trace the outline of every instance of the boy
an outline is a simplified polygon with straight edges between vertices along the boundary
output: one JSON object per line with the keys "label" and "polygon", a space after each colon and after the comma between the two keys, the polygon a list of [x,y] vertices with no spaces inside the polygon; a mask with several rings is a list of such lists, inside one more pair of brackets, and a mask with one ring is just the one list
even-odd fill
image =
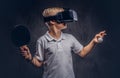
{"label": "boy", "polygon": [[[77,39],[73,36],[71,34],[63,33],[62,30],[67,28],[67,24],[64,22],[59,22],[55,19],[50,19],[47,21],[45,21],[45,23],[48,27],[48,30],[45,35],[44,35],[37,40],[36,53],[33,58],[28,47],[26,46],[28,45],[21,46],[20,49],[22,54],[25,58],[26,59],[31,61],[35,66],[40,67],[43,63],[44,67],[44,71],[43,78],[75,78],[73,68],[72,56],[71,51],[72,51],[77,54],[81,57],[85,57],[92,49],[98,42],[99,44],[99,42],[98,38],[102,38],[106,35],[105,31],[101,31],[100,33],[96,34],[94,38],[93,38],[89,44],[84,47],[83,46],[83,45],[79,43]],[[57,15],[57,14],[65,11],[65,9],[57,7],[52,7],[54,8],[48,8],[43,11],[43,15],[45,18],[48,17]]]}

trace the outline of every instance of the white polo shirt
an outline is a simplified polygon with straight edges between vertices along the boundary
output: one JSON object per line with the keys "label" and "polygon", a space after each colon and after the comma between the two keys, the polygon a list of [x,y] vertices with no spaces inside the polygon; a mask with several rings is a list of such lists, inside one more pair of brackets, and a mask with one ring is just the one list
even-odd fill
{"label": "white polo shirt", "polygon": [[44,71],[43,78],[75,78],[73,68],[72,53],[71,53],[73,49],[73,52],[78,53],[82,50],[83,46],[80,44],[76,38],[69,34],[63,33],[61,33],[61,37],[57,40],[55,39],[47,32],[46,34],[41,37],[37,40],[36,52],[35,57],[41,61],[44,61],[45,62],[44,67]]}

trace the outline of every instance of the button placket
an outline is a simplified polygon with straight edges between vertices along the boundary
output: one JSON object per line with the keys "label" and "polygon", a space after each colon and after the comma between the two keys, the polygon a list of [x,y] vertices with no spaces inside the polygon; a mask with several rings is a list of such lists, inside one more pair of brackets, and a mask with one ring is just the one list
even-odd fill
{"label": "button placket", "polygon": [[57,42],[57,45],[58,51],[62,51],[62,47],[61,42]]}

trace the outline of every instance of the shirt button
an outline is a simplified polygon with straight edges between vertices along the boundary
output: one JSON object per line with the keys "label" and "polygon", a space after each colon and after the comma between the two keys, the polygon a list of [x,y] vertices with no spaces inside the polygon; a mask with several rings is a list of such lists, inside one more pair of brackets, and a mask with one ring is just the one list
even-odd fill
{"label": "shirt button", "polygon": [[58,50],[62,50],[62,46],[60,42],[58,42],[57,45]]}

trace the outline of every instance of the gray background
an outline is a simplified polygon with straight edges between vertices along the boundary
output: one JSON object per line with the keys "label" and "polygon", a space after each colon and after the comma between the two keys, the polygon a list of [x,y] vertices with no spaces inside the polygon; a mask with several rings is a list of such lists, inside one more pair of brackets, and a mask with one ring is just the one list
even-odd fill
{"label": "gray background", "polygon": [[47,28],[43,22],[43,19],[41,14],[44,8],[53,7],[55,6],[69,8],[76,10],[78,14],[78,17],[79,21],[75,23],[70,23],[68,27],[64,32],[66,32],[74,35],[83,45],[87,45],[92,38],[93,38],[95,34],[102,30],[106,30],[107,34],[108,35],[104,38],[104,42],[98,45],[94,48],[90,54],[83,59],[78,56],[74,54],[73,53],[74,69],[76,77],[77,78],[120,78],[119,74],[120,70],[119,65],[120,67],[119,58],[120,60],[119,53],[119,38],[120,40],[119,33],[119,5],[119,1],[111,0],[0,0],[0,50],[1,54],[0,55],[0,78],[41,78],[43,69],[43,67],[39,68],[34,67],[34,66],[25,60],[24,59],[20,54],[19,49],[13,45],[11,41],[10,34],[16,24],[24,24],[30,30],[31,36],[31,41],[29,45],[32,54],[34,55],[35,49],[35,45],[37,38],[41,36],[46,32]]}

